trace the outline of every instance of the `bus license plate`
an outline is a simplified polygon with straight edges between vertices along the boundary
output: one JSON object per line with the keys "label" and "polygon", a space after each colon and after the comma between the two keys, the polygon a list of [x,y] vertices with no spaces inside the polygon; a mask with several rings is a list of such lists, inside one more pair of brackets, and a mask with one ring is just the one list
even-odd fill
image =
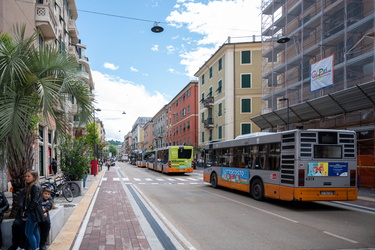
{"label": "bus license plate", "polygon": [[320,195],[334,195],[334,191],[320,191]]}

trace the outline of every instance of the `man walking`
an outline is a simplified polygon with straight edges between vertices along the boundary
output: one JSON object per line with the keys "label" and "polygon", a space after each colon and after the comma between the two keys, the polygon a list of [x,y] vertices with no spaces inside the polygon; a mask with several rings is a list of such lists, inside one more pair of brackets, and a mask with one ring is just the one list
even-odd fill
{"label": "man walking", "polygon": [[57,160],[56,162],[55,158],[53,158],[51,164],[54,175],[58,174],[57,173]]}

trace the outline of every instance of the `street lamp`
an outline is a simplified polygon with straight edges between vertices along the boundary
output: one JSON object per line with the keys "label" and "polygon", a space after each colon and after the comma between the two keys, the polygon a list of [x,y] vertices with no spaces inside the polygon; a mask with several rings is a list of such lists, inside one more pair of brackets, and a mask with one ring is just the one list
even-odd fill
{"label": "street lamp", "polygon": [[289,98],[288,98],[282,97],[284,98],[280,98],[279,101],[286,101],[287,103],[287,125],[286,123],[287,127],[287,130],[289,130]]}

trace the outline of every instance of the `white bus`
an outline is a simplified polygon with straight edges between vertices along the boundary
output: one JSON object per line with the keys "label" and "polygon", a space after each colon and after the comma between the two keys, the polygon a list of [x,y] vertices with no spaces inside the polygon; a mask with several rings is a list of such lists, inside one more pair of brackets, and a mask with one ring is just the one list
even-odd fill
{"label": "white bus", "polygon": [[204,157],[204,181],[211,183],[213,187],[221,186],[250,193],[254,199],[259,200],[270,198],[290,201],[294,200],[305,201],[357,200],[357,182],[356,135],[354,131],[342,130],[309,129],[307,130],[293,130],[276,133],[258,133],[243,135],[231,140],[210,143],[205,146]]}

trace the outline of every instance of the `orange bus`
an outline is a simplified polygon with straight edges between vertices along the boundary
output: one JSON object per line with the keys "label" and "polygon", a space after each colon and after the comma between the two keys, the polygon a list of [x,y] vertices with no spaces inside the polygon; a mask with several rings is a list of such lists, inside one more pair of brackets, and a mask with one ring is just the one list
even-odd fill
{"label": "orange bus", "polygon": [[204,152],[204,181],[211,183],[212,187],[221,186],[250,193],[254,199],[259,200],[270,198],[291,201],[322,201],[345,200],[356,200],[358,195],[357,182],[356,135],[354,131],[344,130],[330,130],[316,129],[300,130],[296,129],[277,133],[256,133],[238,136],[236,139],[206,144]]}

